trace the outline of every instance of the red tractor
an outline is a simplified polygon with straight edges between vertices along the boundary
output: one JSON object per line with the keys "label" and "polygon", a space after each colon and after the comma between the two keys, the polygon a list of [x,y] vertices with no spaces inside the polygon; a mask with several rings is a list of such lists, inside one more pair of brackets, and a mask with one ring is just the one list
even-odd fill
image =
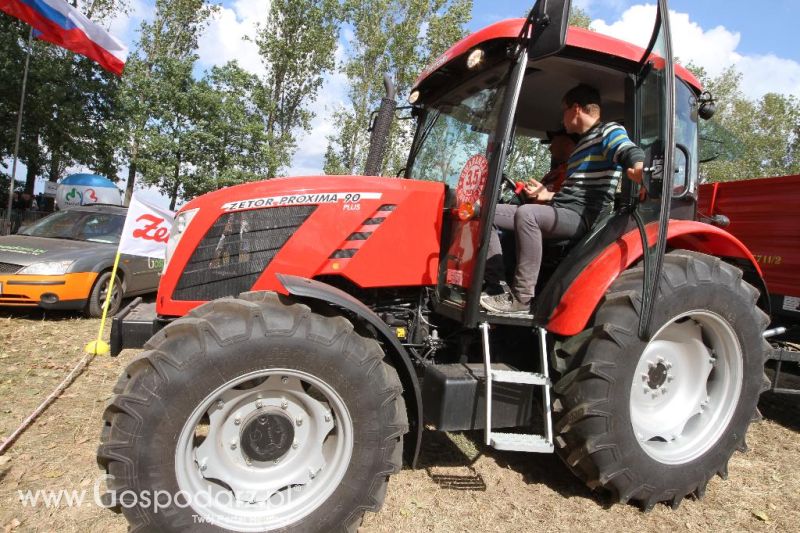
{"label": "red tractor", "polygon": [[[484,430],[485,445],[496,449],[558,454],[588,486],[647,509],[662,501],[676,507],[687,495],[701,496],[713,475],[725,477],[732,452],[745,449],[745,435],[764,384],[766,291],[757,261],[741,242],[717,227],[696,221],[698,117],[709,117],[713,105],[690,72],[673,64],[666,0],[660,0],[651,44],[646,50],[593,32],[568,27],[569,2],[539,0],[527,19],[501,21],[461,40],[422,73],[409,97],[418,124],[403,179],[357,176],[285,178],[227,188],[192,200],[177,214],[154,310],[136,302],[119,314],[112,329],[112,351],[144,345],[145,351],[127,366],[106,411],[98,462],[107,473],[108,505],[122,511],[135,531],[323,531],[356,529],[366,511],[380,510],[390,476],[406,461],[413,469],[425,430]],[[623,123],[645,154],[645,196],[627,179],[591,230],[577,242],[550,242],[530,314],[488,315],[479,304],[495,204],[510,198],[504,163],[525,138],[541,138],[560,123],[560,96],[581,81],[600,89],[605,119]],[[394,105],[391,101],[378,113],[374,146],[379,146]]]}

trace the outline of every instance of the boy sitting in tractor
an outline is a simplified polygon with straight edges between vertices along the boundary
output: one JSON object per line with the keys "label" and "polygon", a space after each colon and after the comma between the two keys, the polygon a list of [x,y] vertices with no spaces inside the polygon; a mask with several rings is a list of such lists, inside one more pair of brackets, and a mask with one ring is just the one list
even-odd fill
{"label": "boy sitting in tractor", "polygon": [[[566,178],[561,189],[554,193],[536,180],[526,193],[539,203],[520,205],[498,205],[495,212],[494,225],[496,229],[513,230],[516,236],[517,263],[510,291],[495,295],[482,294],[480,305],[491,312],[501,314],[529,313],[541,264],[543,239],[575,239],[586,233],[606,205],[613,201],[615,191],[624,170],[629,179],[637,183],[642,183],[644,152],[629,139],[624,127],[614,122],[605,123],[601,121],[601,98],[596,88],[582,83],[567,92],[562,99],[563,124],[567,133],[581,135],[567,162]],[[502,250],[497,231],[490,234],[486,284],[499,284],[503,272],[495,266],[502,263]]]}

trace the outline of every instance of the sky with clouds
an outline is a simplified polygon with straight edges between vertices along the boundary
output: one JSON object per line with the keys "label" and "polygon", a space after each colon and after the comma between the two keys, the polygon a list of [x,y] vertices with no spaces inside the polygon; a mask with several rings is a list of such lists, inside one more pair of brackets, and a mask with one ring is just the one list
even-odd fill
{"label": "sky with clouds", "polygon": [[[800,49],[794,42],[794,26],[800,15],[800,3],[795,0],[771,0],[759,3],[741,0],[674,0],[670,2],[675,54],[684,63],[692,62],[705,68],[712,77],[732,65],[742,74],[742,89],[748,97],[757,98],[769,91],[800,96]],[[254,36],[257,26],[265,21],[270,0],[225,0],[199,43],[199,68],[206,68],[235,59],[244,67],[256,73],[264,72],[255,44],[247,39]],[[649,38],[655,14],[655,3],[626,0],[574,0],[574,4],[585,10],[592,19],[591,29],[645,46]],[[289,175],[320,174],[328,136],[334,130],[330,118],[333,109],[345,102],[347,81],[340,73],[328,76],[318,99],[312,107],[316,114],[311,131],[301,137]],[[523,15],[527,7],[517,0],[474,0],[473,19],[467,27],[472,31],[499,20]],[[111,27],[113,32],[133,47],[140,22],[152,16],[152,0],[132,0],[130,13],[113,21]],[[336,53],[340,59],[346,32]]]}

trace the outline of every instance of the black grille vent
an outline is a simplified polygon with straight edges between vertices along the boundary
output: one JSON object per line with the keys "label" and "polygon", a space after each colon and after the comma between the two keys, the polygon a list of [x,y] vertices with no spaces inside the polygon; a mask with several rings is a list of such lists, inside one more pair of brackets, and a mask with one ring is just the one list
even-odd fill
{"label": "black grille vent", "polygon": [[315,210],[317,206],[290,206],[231,213],[221,216],[209,230],[189,260],[173,295],[174,300],[206,301],[226,296],[234,296],[250,289],[285,243]]}
{"label": "black grille vent", "polygon": [[0,262],[0,274],[12,274],[18,271],[24,267],[21,265],[13,264]]}

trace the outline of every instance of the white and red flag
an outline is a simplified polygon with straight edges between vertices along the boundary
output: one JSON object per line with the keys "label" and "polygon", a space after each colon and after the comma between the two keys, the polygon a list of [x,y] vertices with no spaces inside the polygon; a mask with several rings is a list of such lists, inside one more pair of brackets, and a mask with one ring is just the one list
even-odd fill
{"label": "white and red flag", "polygon": [[127,57],[128,49],[124,44],[100,26],[90,20],[79,11],[64,0],[0,0],[0,10],[25,22],[34,28],[36,37],[82,55],[96,62],[105,69],[121,77]]}
{"label": "white and red flag", "polygon": [[135,193],[131,199],[121,237],[118,253],[164,259],[170,231],[174,217],[174,212],[154,206],[137,198]]}

